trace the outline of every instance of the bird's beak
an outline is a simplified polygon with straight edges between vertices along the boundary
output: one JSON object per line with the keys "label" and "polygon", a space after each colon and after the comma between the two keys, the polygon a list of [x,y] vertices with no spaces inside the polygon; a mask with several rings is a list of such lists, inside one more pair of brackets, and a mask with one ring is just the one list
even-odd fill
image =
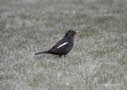
{"label": "bird's beak", "polygon": [[81,32],[77,31],[76,30],[76,34],[79,34]]}

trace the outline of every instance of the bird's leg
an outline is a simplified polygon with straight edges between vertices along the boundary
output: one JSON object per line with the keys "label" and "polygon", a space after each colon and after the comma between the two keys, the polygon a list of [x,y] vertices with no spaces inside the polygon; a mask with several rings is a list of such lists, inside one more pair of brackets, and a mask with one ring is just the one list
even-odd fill
{"label": "bird's leg", "polygon": [[60,58],[62,58],[62,55],[59,55]]}
{"label": "bird's leg", "polygon": [[63,56],[66,57],[66,55]]}

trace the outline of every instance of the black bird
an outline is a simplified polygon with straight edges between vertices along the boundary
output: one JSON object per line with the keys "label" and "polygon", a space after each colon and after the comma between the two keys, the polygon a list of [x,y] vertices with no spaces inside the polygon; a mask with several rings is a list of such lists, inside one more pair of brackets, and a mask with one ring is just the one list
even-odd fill
{"label": "black bird", "polygon": [[81,33],[78,31],[69,30],[61,40],[59,41],[50,49],[49,50],[36,53],[35,54],[35,55],[42,54],[46,53],[49,54],[59,55],[61,57],[63,54],[65,56],[66,55],[70,52],[73,47],[74,42],[74,38],[75,34]]}

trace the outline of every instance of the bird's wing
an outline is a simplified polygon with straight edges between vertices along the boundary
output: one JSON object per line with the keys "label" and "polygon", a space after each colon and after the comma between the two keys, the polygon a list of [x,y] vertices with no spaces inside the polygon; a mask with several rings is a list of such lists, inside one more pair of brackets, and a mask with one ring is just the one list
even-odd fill
{"label": "bird's wing", "polygon": [[54,45],[50,50],[53,51],[60,51],[68,47],[69,46],[69,42],[67,40],[63,39],[61,40]]}
{"label": "bird's wing", "polygon": [[63,43],[56,48],[58,49],[60,48],[63,47],[69,43],[67,42],[65,42]]}

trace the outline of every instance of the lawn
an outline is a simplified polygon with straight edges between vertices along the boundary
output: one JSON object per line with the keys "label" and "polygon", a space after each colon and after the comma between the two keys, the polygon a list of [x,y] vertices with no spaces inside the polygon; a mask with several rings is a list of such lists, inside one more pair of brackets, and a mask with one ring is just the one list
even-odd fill
{"label": "lawn", "polygon": [[[127,90],[127,0],[0,0],[0,90]],[[46,54],[35,56],[34,53],[46,50],[52,47],[56,42],[60,40],[63,36],[69,29],[71,29],[82,32],[75,36],[75,42],[74,47],[70,53],[65,57],[60,58],[56,56],[52,55]]]}

